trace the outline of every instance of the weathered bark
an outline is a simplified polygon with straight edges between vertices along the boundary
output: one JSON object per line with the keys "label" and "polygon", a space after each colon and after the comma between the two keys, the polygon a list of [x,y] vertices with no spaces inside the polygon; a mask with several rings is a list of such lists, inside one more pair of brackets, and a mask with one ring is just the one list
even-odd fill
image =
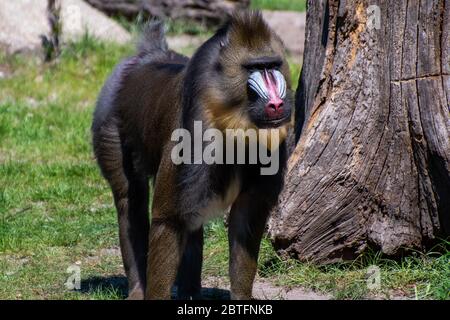
{"label": "weathered bark", "polygon": [[[297,97],[296,124],[298,143],[291,157],[285,187],[270,225],[270,232],[278,252],[305,260],[324,263],[353,258],[371,245],[390,255],[399,254],[403,248],[423,248],[429,245],[438,237],[449,236],[450,229],[450,0],[354,0],[309,0],[308,5],[304,65]],[[380,7],[380,29],[370,29],[372,12],[366,11],[371,4]]]}
{"label": "weathered bark", "polygon": [[183,19],[201,21],[210,24],[217,24],[222,23],[231,12],[236,9],[244,9],[249,7],[250,0],[84,0],[92,5],[110,15],[120,15],[131,19],[136,17],[141,14],[152,17],[162,17],[178,19]]}

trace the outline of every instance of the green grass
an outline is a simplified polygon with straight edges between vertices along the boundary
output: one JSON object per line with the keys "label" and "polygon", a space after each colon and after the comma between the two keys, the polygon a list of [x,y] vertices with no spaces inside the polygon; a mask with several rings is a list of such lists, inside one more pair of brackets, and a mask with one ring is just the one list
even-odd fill
{"label": "green grass", "polygon": [[306,10],[306,0],[251,0],[251,7],[255,9],[272,10],[298,11],[302,12]]}
{"label": "green grass", "polygon": [[0,285],[0,298],[102,298],[115,297],[114,293],[108,291],[103,295],[95,292],[84,294],[64,290],[67,266],[81,260],[85,285],[89,285],[89,278],[107,272],[121,274],[120,257],[107,257],[104,264],[89,264],[89,255],[96,257],[101,248],[114,247],[117,243],[116,219],[113,212],[110,192],[100,177],[91,152],[89,127],[95,99],[104,79],[118,60],[129,52],[128,48],[103,45],[87,37],[81,41],[66,48],[58,64],[42,65],[37,58],[20,56],[0,58],[0,65],[8,65],[14,73],[10,78],[0,81]]}
{"label": "green grass", "polygon": [[[405,257],[397,261],[384,257],[378,252],[369,251],[358,257],[355,261],[338,263],[320,267],[314,265],[291,260],[286,262],[281,260],[274,255],[270,263],[262,266],[261,272],[262,276],[275,278],[278,284],[290,286],[302,286],[326,293],[331,293],[336,299],[395,298],[400,297],[412,299],[450,299],[450,243],[444,241],[435,248],[439,249],[439,253],[432,250],[426,253],[416,253],[411,256]],[[372,265],[380,268],[381,283],[379,289],[369,290],[367,285],[368,269]],[[267,247],[268,251],[272,248]]]}
{"label": "green grass", "polygon": [[[100,174],[92,155],[90,140],[90,123],[96,96],[107,76],[118,61],[132,52],[132,48],[100,43],[87,37],[68,46],[57,63],[44,65],[36,58],[28,56],[0,57],[0,68],[13,72],[0,82],[0,299],[122,299],[126,293],[126,281],[123,276],[123,268],[118,249],[117,221],[110,191]],[[331,294],[336,298],[353,299],[375,296],[387,297],[400,293],[411,298],[449,299],[450,278],[448,245],[445,254],[419,254],[397,262],[383,258],[375,253],[369,253],[352,263],[320,267],[291,260],[283,261],[277,256],[268,239],[263,239],[258,276],[280,285],[304,287]],[[226,277],[228,264],[227,236],[222,221],[218,220],[207,225],[206,230],[204,276]],[[382,273],[382,286],[380,291],[369,292],[365,283],[366,268],[373,264],[380,266]],[[75,264],[81,266],[81,291],[67,290],[64,284],[68,278],[67,268]],[[300,66],[292,65],[294,84],[298,78]]]}

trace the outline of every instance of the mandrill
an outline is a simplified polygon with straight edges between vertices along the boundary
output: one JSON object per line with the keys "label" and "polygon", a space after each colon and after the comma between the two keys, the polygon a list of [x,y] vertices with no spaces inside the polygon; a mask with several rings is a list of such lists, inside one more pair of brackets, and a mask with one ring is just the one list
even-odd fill
{"label": "mandrill", "polygon": [[[136,55],[121,62],[106,82],[99,96],[92,126],[94,151],[103,175],[110,184],[118,214],[121,252],[128,281],[130,299],[170,299],[172,286],[177,285],[178,299],[200,298],[203,239],[203,224],[218,212],[222,213],[230,207],[228,228],[230,257],[229,270],[232,299],[251,299],[253,282],[255,277],[260,243],[270,211],[276,203],[283,184],[283,174],[287,156],[285,139],[287,135],[293,101],[289,70],[282,41],[267,25],[259,12],[236,12],[220,30],[197,50],[191,59],[169,50],[165,39],[162,22],[153,21],[145,27]],[[265,148],[268,153],[279,153],[279,170],[273,175],[261,175],[262,162],[233,164],[227,163],[206,164],[202,162],[175,164],[172,155],[175,143],[172,139],[173,132],[182,129],[192,132],[196,121],[201,121],[204,130],[212,128],[220,132],[242,129],[277,131],[280,137],[276,144],[261,141],[258,148]],[[149,219],[149,182],[152,178],[153,200]]]}

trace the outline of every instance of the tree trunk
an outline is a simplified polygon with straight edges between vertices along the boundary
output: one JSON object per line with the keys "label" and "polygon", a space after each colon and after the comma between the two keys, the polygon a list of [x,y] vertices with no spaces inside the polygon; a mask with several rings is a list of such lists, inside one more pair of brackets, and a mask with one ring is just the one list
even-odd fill
{"label": "tree trunk", "polygon": [[233,10],[249,8],[250,0],[86,0],[88,3],[109,15],[122,15],[132,20],[142,13],[146,16],[155,17],[159,17],[194,20],[204,22],[208,24],[219,24],[223,22],[227,16],[229,16]]}
{"label": "tree trunk", "polygon": [[296,257],[302,260],[326,263],[353,258],[371,245],[389,255],[399,254],[406,248],[422,249],[432,244],[437,237],[447,237],[450,230],[450,0],[354,0],[309,0],[308,5],[304,64],[297,95],[296,118],[296,134],[299,141],[290,159],[286,184],[270,224],[270,232],[275,246],[279,253]]}

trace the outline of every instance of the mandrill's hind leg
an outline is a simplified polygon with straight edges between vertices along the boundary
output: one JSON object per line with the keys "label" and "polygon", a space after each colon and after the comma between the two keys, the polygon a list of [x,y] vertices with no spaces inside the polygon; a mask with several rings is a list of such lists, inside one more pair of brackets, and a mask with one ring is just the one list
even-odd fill
{"label": "mandrill's hind leg", "polygon": [[129,288],[129,299],[144,299],[146,280],[147,259],[149,227],[148,204],[149,199],[148,180],[135,177],[130,177],[128,181],[128,195],[115,201],[119,216],[119,231],[120,243],[124,265],[128,280]]}
{"label": "mandrill's hind leg", "polygon": [[201,299],[201,277],[203,254],[203,226],[201,228],[188,234],[181,264],[179,268],[176,282],[177,288],[177,298],[181,300]]}
{"label": "mandrill's hind leg", "polygon": [[149,203],[149,191],[148,180],[145,174],[139,174],[134,168],[131,153],[121,146],[120,139],[115,125],[102,127],[101,131],[94,136],[94,146],[96,155],[103,174],[110,184],[114,196],[114,200],[118,215],[120,244],[124,266],[128,281],[129,291],[128,299],[143,299],[144,297],[146,282],[146,263],[148,247],[149,221],[149,215],[148,211]]}

